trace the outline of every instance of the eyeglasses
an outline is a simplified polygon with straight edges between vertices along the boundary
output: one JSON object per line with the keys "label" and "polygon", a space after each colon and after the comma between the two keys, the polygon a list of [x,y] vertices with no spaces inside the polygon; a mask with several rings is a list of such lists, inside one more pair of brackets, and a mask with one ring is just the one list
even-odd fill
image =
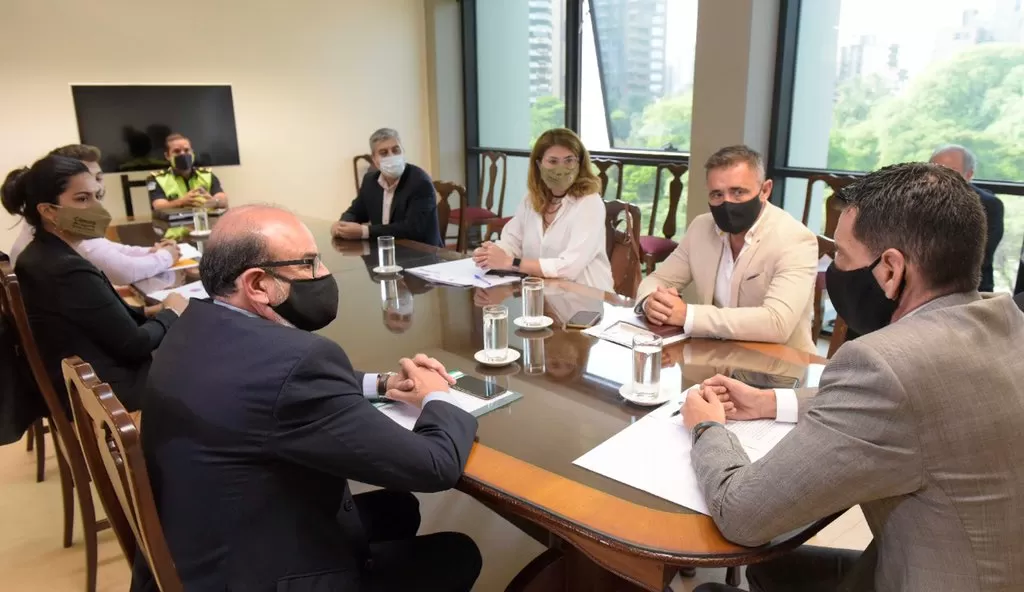
{"label": "eyeglasses", "polygon": [[544,164],[551,167],[560,165],[561,164],[570,167],[576,167],[579,163],[579,159],[574,156],[569,156],[562,159],[554,158],[548,158],[543,160]]}
{"label": "eyeglasses", "polygon": [[259,268],[268,269],[292,266],[308,266],[310,273],[310,279],[316,279],[316,273],[319,269],[322,263],[322,256],[318,254],[314,256],[301,259],[280,261],[272,261],[253,266]]}

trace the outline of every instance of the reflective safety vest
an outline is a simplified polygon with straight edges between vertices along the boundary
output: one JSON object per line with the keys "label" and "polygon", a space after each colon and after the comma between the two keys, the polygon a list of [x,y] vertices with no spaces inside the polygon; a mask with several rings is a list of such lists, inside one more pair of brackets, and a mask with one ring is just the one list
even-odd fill
{"label": "reflective safety vest", "polygon": [[212,187],[213,173],[207,168],[194,168],[193,173],[187,181],[183,178],[175,174],[174,170],[169,168],[154,175],[154,180],[162,189],[167,199],[172,201],[184,196],[190,191],[197,188],[204,188],[209,193]]}

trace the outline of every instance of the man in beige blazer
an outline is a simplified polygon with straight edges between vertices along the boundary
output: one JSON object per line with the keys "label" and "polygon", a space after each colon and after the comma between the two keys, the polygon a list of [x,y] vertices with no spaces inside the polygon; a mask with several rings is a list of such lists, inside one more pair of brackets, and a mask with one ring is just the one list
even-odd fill
{"label": "man in beige blazer", "polygon": [[[787,213],[768,202],[773,182],[766,178],[763,160],[757,152],[745,146],[730,146],[720,150],[709,158],[705,166],[711,212],[694,219],[677,248],[638,288],[638,309],[654,324],[678,325],[692,336],[779,343],[810,353],[816,352],[811,333],[813,289],[817,271],[817,243],[815,235]],[[689,283],[696,283],[697,302],[687,303],[679,295]]]}
{"label": "man in beige blazer", "polygon": [[[747,568],[752,590],[873,590],[879,592],[967,592],[1024,590],[1024,361],[1018,353],[1024,338],[1024,315],[1007,295],[983,299],[977,291],[985,244],[985,214],[973,190],[957,173],[936,165],[910,163],[884,168],[845,188],[839,195],[848,204],[836,229],[837,257],[827,273],[827,286],[838,313],[861,337],[842,346],[825,368],[817,391],[761,391],[717,375],[684,403],[683,416],[694,440],[691,457],[713,518],[725,537],[743,545],[759,545],[789,531],[859,504],[875,539],[866,553],[805,547],[788,556]],[[793,431],[761,460],[751,464],[736,437],[722,426],[726,419],[772,418],[797,423]],[[703,590],[730,589],[716,584]]]}

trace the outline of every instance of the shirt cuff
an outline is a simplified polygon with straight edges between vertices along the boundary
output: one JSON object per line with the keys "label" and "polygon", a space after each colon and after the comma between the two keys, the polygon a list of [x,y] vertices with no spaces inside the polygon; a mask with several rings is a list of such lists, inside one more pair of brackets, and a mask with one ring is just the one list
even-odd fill
{"label": "shirt cuff", "polygon": [[792,389],[774,389],[776,400],[776,421],[788,423],[798,423],[799,406],[795,391]]}
{"label": "shirt cuff", "polygon": [[544,277],[551,278],[557,278],[561,277],[559,267],[561,260],[559,259],[552,258],[548,259],[539,259],[538,262]]}
{"label": "shirt cuff", "polygon": [[421,407],[424,407],[432,401],[440,401],[448,403],[452,405],[458,406],[455,401],[448,392],[435,391],[424,397]]}
{"label": "shirt cuff", "polygon": [[694,324],[695,310],[693,305],[688,304],[687,307],[683,328],[684,333],[688,335],[692,333]]}
{"label": "shirt cuff", "polygon": [[365,373],[363,380],[363,395],[367,398],[377,398],[378,396],[376,384],[380,374],[374,373]]}
{"label": "shirt cuff", "polygon": [[369,238],[369,225],[367,224],[363,224],[362,227],[362,238],[365,240]]}

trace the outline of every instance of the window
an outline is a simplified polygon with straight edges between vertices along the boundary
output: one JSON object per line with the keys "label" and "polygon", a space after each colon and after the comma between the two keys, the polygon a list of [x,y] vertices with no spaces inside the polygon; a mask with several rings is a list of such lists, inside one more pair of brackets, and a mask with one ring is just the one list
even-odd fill
{"label": "window", "polygon": [[[776,89],[779,112],[772,161],[773,175],[788,178],[784,184],[784,207],[798,218],[803,214],[807,175],[818,170],[868,172],[893,163],[928,159],[936,147],[950,143],[966,145],[978,156],[974,182],[999,194],[1005,206],[1004,234],[994,264],[997,291],[1013,287],[1024,233],[1024,122],[1024,11],[1016,0],[790,0],[788,13],[780,16],[782,44],[780,87]],[[808,226],[820,232],[823,189],[819,183],[809,213]]]}
{"label": "window", "polygon": [[477,103],[479,124],[479,142],[480,146],[527,149],[544,130],[565,125],[564,24],[565,0],[476,0]]}
{"label": "window", "polygon": [[599,150],[619,149],[672,150],[685,152],[689,151],[694,56],[696,39],[697,0],[584,0],[583,4],[582,107],[581,129],[588,147]]}

